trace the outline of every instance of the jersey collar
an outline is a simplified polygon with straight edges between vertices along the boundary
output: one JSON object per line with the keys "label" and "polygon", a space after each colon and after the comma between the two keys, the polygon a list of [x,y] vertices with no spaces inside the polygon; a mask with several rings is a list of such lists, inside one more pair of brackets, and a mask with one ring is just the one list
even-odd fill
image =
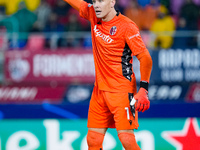
{"label": "jersey collar", "polygon": [[117,21],[119,18],[119,17],[121,14],[117,9],[116,12],[117,12],[115,17],[111,20],[107,22],[102,21],[102,19],[97,23],[99,24],[106,24],[104,25],[109,24],[110,24]]}

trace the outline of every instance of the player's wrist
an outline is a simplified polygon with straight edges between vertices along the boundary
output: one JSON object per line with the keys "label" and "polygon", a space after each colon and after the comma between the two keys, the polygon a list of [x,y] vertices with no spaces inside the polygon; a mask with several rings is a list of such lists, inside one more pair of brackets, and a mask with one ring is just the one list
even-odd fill
{"label": "player's wrist", "polygon": [[140,88],[144,88],[147,92],[148,90],[149,83],[146,81],[140,81]]}

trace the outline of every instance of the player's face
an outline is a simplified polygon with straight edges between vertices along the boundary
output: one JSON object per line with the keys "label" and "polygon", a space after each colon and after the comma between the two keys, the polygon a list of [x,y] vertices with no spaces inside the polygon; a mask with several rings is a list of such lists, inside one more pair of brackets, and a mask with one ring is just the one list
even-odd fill
{"label": "player's face", "polygon": [[111,12],[112,8],[114,8],[115,1],[113,0],[92,0],[92,1],[95,11],[97,18],[104,18]]}

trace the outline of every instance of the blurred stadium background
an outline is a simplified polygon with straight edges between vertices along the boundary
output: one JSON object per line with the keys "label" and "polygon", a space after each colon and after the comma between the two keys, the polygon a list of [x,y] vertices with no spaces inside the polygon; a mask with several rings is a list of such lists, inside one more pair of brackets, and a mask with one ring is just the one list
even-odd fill
{"label": "blurred stadium background", "polygon": [[[78,13],[62,0],[0,0],[0,120],[0,150],[86,150],[87,148],[85,137],[87,133],[87,113],[94,80],[94,69],[89,22],[84,20],[79,17]],[[116,8],[123,14],[127,16],[134,21],[140,29],[142,37],[152,56],[153,60],[153,67],[149,90],[149,97],[151,101],[151,107],[146,113],[139,113],[139,129],[135,131],[137,140],[142,150],[200,150],[200,49],[200,0],[117,0]],[[109,150],[121,150],[123,149],[117,137],[116,131],[109,129],[106,135],[104,145],[104,149]],[[133,68],[139,84],[140,79],[139,66],[138,61],[134,58]]]}

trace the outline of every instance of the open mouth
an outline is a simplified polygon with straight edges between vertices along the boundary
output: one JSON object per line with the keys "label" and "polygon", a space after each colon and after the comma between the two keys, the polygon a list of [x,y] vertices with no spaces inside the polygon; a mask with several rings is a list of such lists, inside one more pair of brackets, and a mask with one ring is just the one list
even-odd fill
{"label": "open mouth", "polygon": [[101,12],[102,11],[97,10],[95,11],[98,16]]}

